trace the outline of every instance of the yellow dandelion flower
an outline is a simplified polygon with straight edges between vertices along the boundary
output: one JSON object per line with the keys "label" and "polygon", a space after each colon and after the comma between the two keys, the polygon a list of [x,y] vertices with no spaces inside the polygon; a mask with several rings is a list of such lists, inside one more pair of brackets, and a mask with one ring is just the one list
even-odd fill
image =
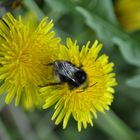
{"label": "yellow dandelion flower", "polygon": [[55,34],[53,31],[49,31],[52,29],[53,25],[52,21],[48,22],[46,16],[35,29],[32,27],[32,21],[27,21],[29,22],[24,23],[20,15],[16,20],[10,13],[6,13],[0,21],[0,80],[3,80],[3,83],[0,88],[0,94],[7,93],[5,101],[8,105],[15,97],[15,105],[17,106],[21,101],[27,109],[31,108],[35,106],[40,106],[43,102],[39,94],[39,89],[38,85],[42,85],[46,82],[49,71],[50,70],[46,68],[46,64],[51,62],[50,53],[54,51],[56,47],[60,40],[59,38],[55,38]]}
{"label": "yellow dandelion flower", "polygon": [[[55,65],[51,65],[54,69],[54,75],[55,83],[51,82],[47,85],[40,89],[41,95],[46,99],[43,108],[46,109],[55,104],[55,111],[52,117],[52,120],[56,119],[55,123],[56,125],[63,121],[63,128],[67,128],[66,127],[71,114],[77,122],[78,127],[78,131],[81,131],[82,125],[86,129],[88,122],[92,127],[93,125],[92,121],[93,115],[96,119],[96,111],[103,112],[105,110],[109,110],[109,106],[111,105],[113,98],[114,89],[112,87],[116,85],[115,74],[116,73],[112,73],[114,64],[108,62],[108,57],[104,54],[98,58],[98,54],[102,47],[102,44],[98,44],[98,41],[95,41],[91,48],[89,47],[90,41],[80,50],[80,48],[77,44],[75,40],[74,44],[71,39],[67,39],[66,44],[67,42],[67,47],[61,45],[60,48],[57,60],[55,58],[54,63]],[[59,67],[61,70],[59,74],[55,69],[57,64],[60,64]],[[68,76],[64,76],[63,74],[64,73]],[[63,72],[62,68],[63,66]]]}
{"label": "yellow dandelion flower", "polygon": [[116,0],[115,6],[115,10],[118,18],[120,22],[126,31],[130,31],[139,30],[140,28],[140,0]]}

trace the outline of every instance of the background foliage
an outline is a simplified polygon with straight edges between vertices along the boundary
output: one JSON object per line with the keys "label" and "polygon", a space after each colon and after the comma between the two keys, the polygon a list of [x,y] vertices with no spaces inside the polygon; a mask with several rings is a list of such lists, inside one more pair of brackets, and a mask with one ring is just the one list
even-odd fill
{"label": "background foliage", "polygon": [[115,71],[117,75],[117,79],[118,85],[115,96],[114,101],[111,107],[111,111],[109,111],[104,114],[98,114],[98,119],[94,119],[94,127],[89,127],[85,130],[80,133],[77,132],[76,123],[72,118],[70,121],[68,127],[64,130],[62,129],[62,125],[56,126],[54,124],[51,120],[52,111],[37,110],[33,112],[28,112],[21,108],[15,108],[14,105],[6,106],[4,102],[4,97],[0,96],[0,140],[70,140],[139,140],[140,138],[140,32],[138,31],[128,33],[124,31],[119,22],[114,11],[114,2],[110,0],[102,1],[104,0],[21,0],[0,0],[0,17],[7,11],[11,11],[15,16],[19,15],[26,15],[30,11],[37,15],[38,20],[42,19],[46,15],[51,19],[53,19],[55,24],[55,31],[57,32],[57,36],[61,37],[64,43],[66,37],[72,37],[73,40],[77,39],[80,44],[85,44],[89,39],[92,43],[96,39],[97,39],[104,44],[103,52],[107,53],[110,57],[110,60],[115,63]]}

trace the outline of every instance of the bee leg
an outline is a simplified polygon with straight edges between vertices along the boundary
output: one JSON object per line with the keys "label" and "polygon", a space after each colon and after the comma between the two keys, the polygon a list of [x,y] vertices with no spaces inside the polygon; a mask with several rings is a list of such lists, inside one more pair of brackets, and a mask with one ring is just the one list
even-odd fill
{"label": "bee leg", "polygon": [[39,85],[39,87],[44,87],[51,86],[60,85],[62,83],[58,82],[60,83],[49,83],[42,86],[43,85]]}
{"label": "bee leg", "polygon": [[52,61],[51,63],[45,64],[43,65],[48,66],[53,66],[54,64]]}
{"label": "bee leg", "polygon": [[51,66],[55,63],[47,63],[49,64],[44,64],[47,66]]}

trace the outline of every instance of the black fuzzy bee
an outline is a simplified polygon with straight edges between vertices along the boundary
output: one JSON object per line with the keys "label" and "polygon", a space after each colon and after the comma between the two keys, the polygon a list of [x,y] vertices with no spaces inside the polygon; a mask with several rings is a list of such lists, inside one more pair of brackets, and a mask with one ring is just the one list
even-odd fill
{"label": "black fuzzy bee", "polygon": [[[84,70],[80,67],[77,67],[73,64],[71,62],[62,60],[63,61],[58,60],[53,63],[50,63],[46,66],[53,66],[54,71],[55,75],[56,76],[58,77],[60,81],[55,83],[56,82],[52,83],[49,83],[43,86],[43,87],[46,86],[52,86],[59,85],[63,83],[67,83],[69,85],[70,89],[77,88],[83,84],[84,85],[83,90],[87,88],[87,82],[86,84],[87,79],[87,75]],[[95,83],[89,86],[90,87],[91,87],[97,84],[97,82],[95,82]],[[40,87],[42,87],[41,85]]]}
{"label": "black fuzzy bee", "polygon": [[71,63],[67,61],[55,61],[53,65],[55,73],[59,78],[62,83],[66,82],[71,88],[75,88],[80,86],[81,85],[86,81],[87,77],[87,76],[84,70],[80,68],[77,67]]}

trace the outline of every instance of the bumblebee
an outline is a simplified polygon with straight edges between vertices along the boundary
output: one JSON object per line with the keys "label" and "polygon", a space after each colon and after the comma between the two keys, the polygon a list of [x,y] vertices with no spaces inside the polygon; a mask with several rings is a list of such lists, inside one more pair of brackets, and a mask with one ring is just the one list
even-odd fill
{"label": "bumblebee", "polygon": [[76,88],[83,84],[87,79],[87,75],[83,69],[81,68],[79,68],[72,64],[71,62],[67,61],[55,61],[53,65],[54,69],[54,71],[56,75],[59,79],[61,83],[68,83],[68,85],[72,88]]}
{"label": "bumblebee", "polygon": [[[86,83],[87,78],[87,74],[85,72],[81,67],[77,67],[73,64],[71,62],[62,60],[63,61],[57,60],[53,63],[50,63],[46,66],[52,66],[54,74],[54,78],[55,77],[57,78],[59,82],[49,83],[43,86],[50,86],[59,85],[63,83],[67,83],[69,85],[70,89],[77,88],[82,85]],[[44,87],[42,86],[41,86],[39,87]]]}

